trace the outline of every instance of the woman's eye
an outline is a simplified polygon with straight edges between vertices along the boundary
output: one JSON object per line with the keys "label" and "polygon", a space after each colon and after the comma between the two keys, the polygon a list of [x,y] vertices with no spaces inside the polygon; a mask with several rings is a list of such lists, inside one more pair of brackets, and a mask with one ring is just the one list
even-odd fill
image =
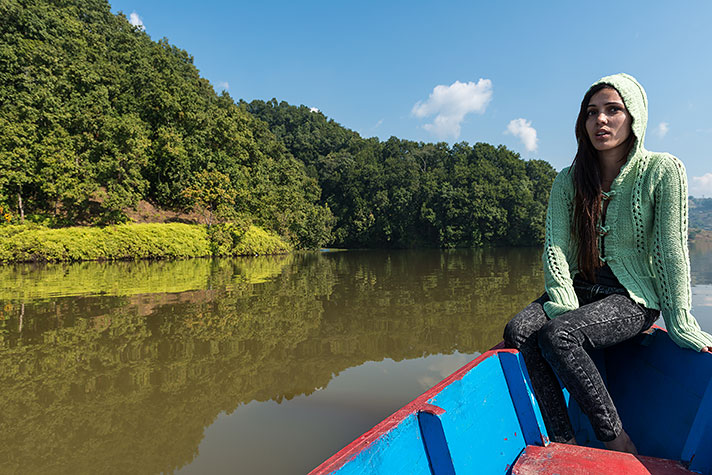
{"label": "woman's eye", "polygon": [[596,115],[597,112],[594,110],[592,109],[587,111],[587,116],[591,117],[592,116]]}

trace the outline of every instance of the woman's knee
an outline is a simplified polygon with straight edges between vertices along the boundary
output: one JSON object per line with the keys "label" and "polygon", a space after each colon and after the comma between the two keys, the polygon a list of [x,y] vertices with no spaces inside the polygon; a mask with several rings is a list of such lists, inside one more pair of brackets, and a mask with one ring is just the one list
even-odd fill
{"label": "woman's knee", "polygon": [[519,348],[537,332],[546,321],[541,305],[536,303],[532,303],[510,320],[505,327],[503,336],[506,346],[512,348]]}
{"label": "woman's knee", "polygon": [[503,333],[503,337],[506,347],[511,348],[517,348],[520,346],[522,339],[522,335],[520,327],[514,319],[512,319],[506,325]]}
{"label": "woman's knee", "polygon": [[571,330],[568,323],[565,319],[555,319],[546,323],[540,330],[537,335],[539,345],[545,355],[548,353],[556,352],[569,351],[580,344]]}

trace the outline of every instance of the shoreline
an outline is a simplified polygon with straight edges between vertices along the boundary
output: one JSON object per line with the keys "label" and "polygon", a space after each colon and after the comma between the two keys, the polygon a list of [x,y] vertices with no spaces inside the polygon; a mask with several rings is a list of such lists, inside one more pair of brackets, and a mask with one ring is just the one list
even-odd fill
{"label": "shoreline", "polygon": [[[74,262],[105,262],[151,260],[166,260],[200,258],[272,255],[288,254],[294,251],[293,246],[274,233],[253,225],[240,225],[233,223],[214,224],[210,228],[201,224],[169,223],[135,223],[115,225],[104,227],[77,226],[62,228],[50,228],[40,225],[30,223],[21,225],[0,226],[0,265],[21,263]],[[690,228],[688,235],[688,246],[712,248],[712,230]],[[352,250],[340,248],[321,248],[319,252],[338,252]]]}

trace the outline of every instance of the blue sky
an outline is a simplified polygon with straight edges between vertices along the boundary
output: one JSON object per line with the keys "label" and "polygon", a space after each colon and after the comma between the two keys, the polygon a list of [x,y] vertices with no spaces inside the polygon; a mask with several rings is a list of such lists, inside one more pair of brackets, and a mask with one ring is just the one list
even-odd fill
{"label": "blue sky", "polygon": [[575,149],[573,127],[582,95],[591,83],[605,75],[624,71],[636,77],[647,90],[650,106],[646,148],[671,153],[682,159],[687,168],[691,195],[712,197],[712,27],[712,1],[682,1],[675,5],[669,1],[590,2],[474,1],[247,1],[119,0],[111,2],[113,12],[122,11],[156,40],[163,37],[193,55],[198,69],[218,90],[225,89],[236,99],[276,99],[317,108],[326,116],[366,137],[376,136],[383,140],[393,136],[411,140],[503,144],[526,159],[543,158],[559,170],[571,162]]}

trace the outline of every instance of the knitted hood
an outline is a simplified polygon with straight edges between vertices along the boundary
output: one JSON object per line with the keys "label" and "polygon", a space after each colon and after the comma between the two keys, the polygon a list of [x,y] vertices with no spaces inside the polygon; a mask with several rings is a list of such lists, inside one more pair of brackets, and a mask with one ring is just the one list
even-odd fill
{"label": "knitted hood", "polygon": [[636,152],[644,150],[644,142],[647,125],[648,115],[648,103],[647,96],[643,88],[633,76],[623,73],[613,75],[604,77],[594,83],[591,88],[599,84],[606,84],[612,86],[619,92],[628,111],[632,119],[632,130],[636,138],[636,142],[633,148],[630,159]]}

